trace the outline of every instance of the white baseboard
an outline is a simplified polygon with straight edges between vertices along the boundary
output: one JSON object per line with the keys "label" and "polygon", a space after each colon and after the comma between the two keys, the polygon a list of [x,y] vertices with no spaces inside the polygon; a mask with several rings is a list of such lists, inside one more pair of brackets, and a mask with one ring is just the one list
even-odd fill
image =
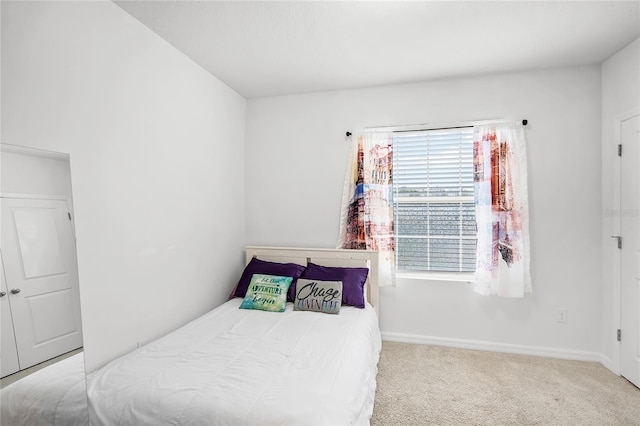
{"label": "white baseboard", "polygon": [[618,370],[617,372],[612,359],[602,354],[600,354],[600,362],[604,367],[608,369],[612,372],[617,375],[620,375],[619,371]]}
{"label": "white baseboard", "polygon": [[461,339],[426,336],[389,332],[382,332],[382,339],[386,341],[441,346],[494,352],[511,353],[515,354],[539,356],[564,359],[599,362],[610,369],[603,361],[606,361],[600,353],[559,348],[555,348],[510,344]]}

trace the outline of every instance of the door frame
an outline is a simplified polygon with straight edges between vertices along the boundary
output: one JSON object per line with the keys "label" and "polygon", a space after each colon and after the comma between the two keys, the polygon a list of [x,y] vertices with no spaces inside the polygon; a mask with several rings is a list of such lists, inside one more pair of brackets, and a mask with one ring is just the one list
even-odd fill
{"label": "door frame", "polygon": [[[71,179],[71,165],[70,154],[38,148],[26,146],[9,144],[5,143],[0,143],[0,159],[3,153],[9,153],[41,158],[63,161],[67,162],[69,167],[69,179]],[[64,200],[72,216],[71,221],[73,236],[77,246],[77,237],[75,223],[75,216],[72,185],[70,180],[69,194],[63,195],[41,194],[33,193],[15,193],[3,192],[0,187],[0,198],[38,199],[55,200]]]}
{"label": "door frame", "polygon": [[[621,260],[621,251],[614,244],[613,238],[610,244],[613,251],[612,292],[612,307],[613,329],[610,334],[613,349],[611,370],[617,375],[621,375],[621,355],[620,344],[614,331],[621,328],[621,272],[620,268]],[[614,117],[613,141],[615,150],[622,143],[621,126],[623,122],[640,114],[640,106]],[[617,156],[614,166],[613,175],[613,204],[618,212],[621,210],[621,157]],[[618,213],[613,220],[612,235],[620,235],[621,229],[621,217]]]}

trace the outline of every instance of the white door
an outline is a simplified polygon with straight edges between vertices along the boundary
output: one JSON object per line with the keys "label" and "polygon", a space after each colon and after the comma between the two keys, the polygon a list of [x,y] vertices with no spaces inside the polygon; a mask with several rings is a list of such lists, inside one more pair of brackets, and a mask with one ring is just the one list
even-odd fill
{"label": "white door", "polygon": [[0,255],[0,318],[1,322],[0,339],[0,377],[6,376],[20,370],[19,366],[12,319],[7,288],[5,282],[4,269],[2,264],[2,260]]}
{"label": "white door", "polygon": [[66,202],[60,200],[2,198],[2,249],[8,293],[15,333],[20,369],[26,368],[82,346],[82,339],[79,294],[75,241]]}
{"label": "white door", "polygon": [[620,297],[621,295],[621,317],[620,368],[620,374],[640,388],[640,115],[621,121],[620,133],[622,146],[621,167],[621,187],[620,226],[622,240]]}

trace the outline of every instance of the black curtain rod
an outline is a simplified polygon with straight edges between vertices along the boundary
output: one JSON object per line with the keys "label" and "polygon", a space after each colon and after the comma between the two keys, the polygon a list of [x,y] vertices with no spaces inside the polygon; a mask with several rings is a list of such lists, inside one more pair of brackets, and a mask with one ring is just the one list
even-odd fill
{"label": "black curtain rod", "polygon": [[[442,128],[428,129],[431,130],[438,130],[451,129],[466,128],[475,127],[473,126],[459,126],[455,127],[446,127]],[[523,119],[522,121],[522,125],[525,126],[529,123],[527,119]],[[415,130],[398,130],[394,132],[406,132],[417,131]],[[347,131],[346,133],[346,137],[348,137],[352,136],[352,132]]]}

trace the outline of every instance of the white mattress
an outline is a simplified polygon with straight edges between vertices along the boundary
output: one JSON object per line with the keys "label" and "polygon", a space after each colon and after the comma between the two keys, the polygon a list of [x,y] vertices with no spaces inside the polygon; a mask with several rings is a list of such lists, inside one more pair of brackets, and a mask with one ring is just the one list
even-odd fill
{"label": "white mattress", "polygon": [[92,425],[265,425],[331,425],[368,424],[373,410],[378,359],[381,347],[381,340],[377,317],[370,304],[364,309],[343,306],[339,315],[293,311],[291,302],[284,313],[242,310],[238,308],[242,299],[236,298],[170,334],[106,365],[89,377],[88,392]]}
{"label": "white mattress", "polygon": [[4,426],[21,425],[86,426],[88,422],[84,362],[83,354],[80,353],[37,371],[2,389],[0,396],[0,403],[1,409],[0,424]]}

